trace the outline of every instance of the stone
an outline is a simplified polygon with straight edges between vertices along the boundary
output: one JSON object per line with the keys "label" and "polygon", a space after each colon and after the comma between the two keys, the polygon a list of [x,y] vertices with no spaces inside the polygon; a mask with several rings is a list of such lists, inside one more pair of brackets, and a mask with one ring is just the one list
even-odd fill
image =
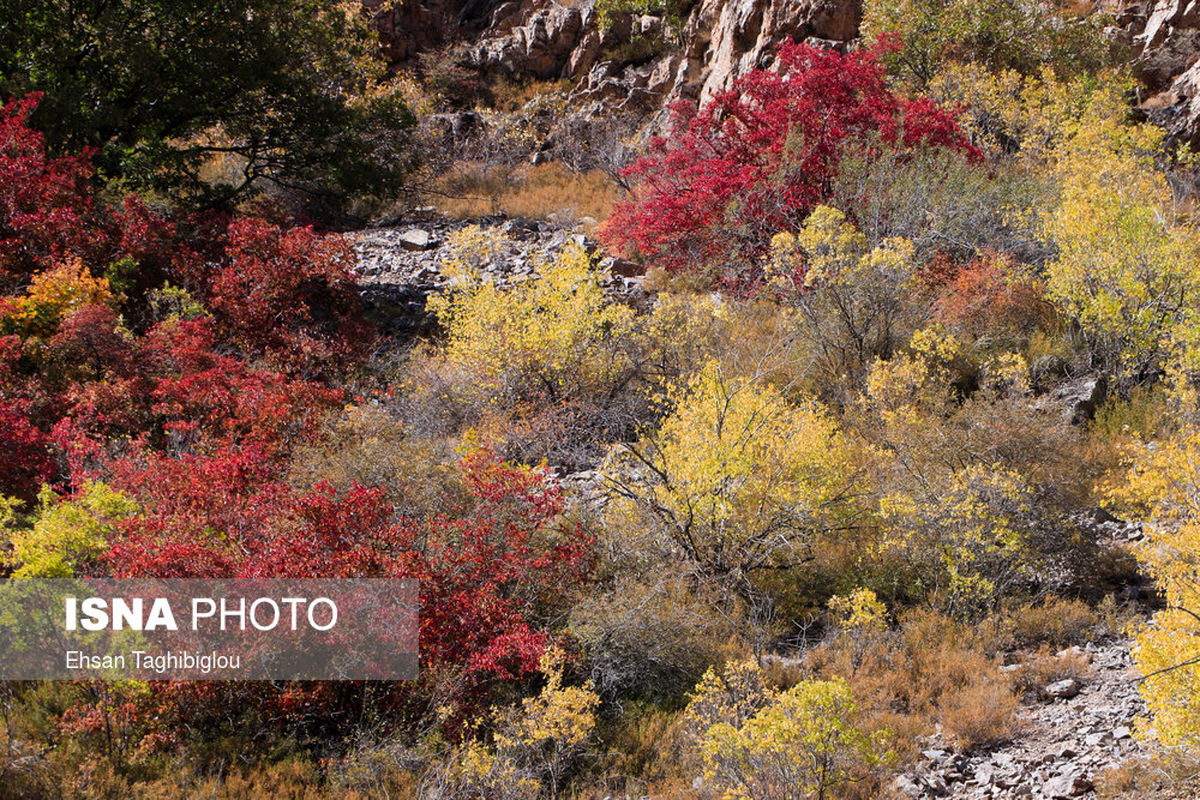
{"label": "stone", "polygon": [[1062,700],[1072,698],[1079,694],[1081,687],[1079,682],[1071,678],[1067,678],[1050,684],[1044,687],[1043,691],[1046,695],[1055,700]]}
{"label": "stone", "polygon": [[410,251],[422,251],[431,249],[436,246],[432,235],[426,230],[419,228],[412,228],[402,232],[397,236],[397,240],[401,247]]}
{"label": "stone", "polygon": [[925,789],[924,785],[920,780],[906,773],[898,776],[894,782],[894,786],[898,792],[909,797],[918,798],[924,795]]}
{"label": "stone", "polygon": [[1093,782],[1080,771],[1072,770],[1053,777],[1042,786],[1042,792],[1046,797],[1058,799],[1078,797],[1090,791],[1093,787]]}

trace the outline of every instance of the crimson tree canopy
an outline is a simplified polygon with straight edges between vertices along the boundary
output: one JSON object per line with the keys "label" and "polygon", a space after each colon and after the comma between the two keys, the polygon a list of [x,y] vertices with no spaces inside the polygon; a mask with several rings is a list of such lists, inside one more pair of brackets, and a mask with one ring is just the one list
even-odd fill
{"label": "crimson tree canopy", "polygon": [[603,232],[608,242],[627,252],[634,251],[671,271],[704,269],[723,263],[734,270],[722,277],[743,284],[753,282],[756,268],[775,233],[797,229],[813,207],[829,198],[842,155],[853,147],[864,153],[929,146],[949,148],[972,158],[979,156],[950,113],[926,98],[906,99],[889,89],[879,57],[889,46],[885,44],[847,54],[799,43],[785,43],[778,51],[776,70],[753,70],[737,80],[732,90],[716,96],[697,110],[686,103],[675,105],[669,135],[651,140],[648,153],[625,171],[636,183],[634,199],[619,205]]}

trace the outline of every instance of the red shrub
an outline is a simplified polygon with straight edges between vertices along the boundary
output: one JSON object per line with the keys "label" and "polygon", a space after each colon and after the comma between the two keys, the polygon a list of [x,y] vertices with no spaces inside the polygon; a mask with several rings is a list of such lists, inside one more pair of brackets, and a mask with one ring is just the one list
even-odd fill
{"label": "red shrub", "polygon": [[310,374],[345,364],[365,352],[370,340],[359,315],[358,295],[352,272],[355,257],[349,245],[341,236],[320,236],[308,228],[294,228],[286,231],[259,218],[236,219],[228,226],[225,256],[209,287],[208,304],[219,317],[223,332],[245,353],[252,356],[269,353],[277,357],[285,368]]}
{"label": "red shrub", "polygon": [[94,172],[87,152],[72,157],[50,158],[46,156],[43,135],[28,126],[28,120],[41,95],[32,95],[22,100],[13,100],[0,107],[0,278],[6,272],[22,277],[33,271],[47,255],[82,254],[95,246],[92,194],[90,184]]}
{"label": "red shrub", "polygon": [[28,402],[6,400],[0,396],[0,476],[0,495],[13,496],[28,501],[35,497],[42,483],[53,480],[57,472],[55,463],[48,453],[49,439],[30,422],[28,415]]}
{"label": "red shrub", "polygon": [[324,415],[344,401],[344,393],[315,382],[295,380],[277,372],[250,367],[243,361],[216,353],[216,334],[209,319],[186,321],[171,321],[154,329],[146,339],[157,382],[151,393],[152,410],[163,430],[171,436],[176,446],[193,447],[204,442],[221,446],[234,444],[259,446],[268,454],[285,453],[288,444],[312,437]]}
{"label": "red shrub", "polygon": [[677,105],[670,135],[652,140],[648,153],[625,172],[637,182],[635,200],[619,205],[603,231],[607,241],[626,250],[635,249],[669,270],[700,269],[732,258],[735,272],[723,279],[744,285],[753,281],[773,233],[797,229],[813,207],[829,196],[841,156],[851,142],[861,151],[929,145],[951,148],[974,158],[978,155],[949,113],[924,98],[905,100],[886,86],[884,67],[877,61],[883,46],[844,54],[803,44],[786,43],[779,48],[777,70],[753,70],[738,80],[732,90],[717,96],[698,110]]}
{"label": "red shrub", "polygon": [[936,318],[955,331],[974,338],[1004,336],[1026,336],[1040,328],[1046,328],[1054,323],[1056,314],[1054,307],[1047,299],[1041,282],[1031,271],[1016,264],[1010,256],[989,252],[962,268],[932,276],[940,284],[938,298],[935,303]]}

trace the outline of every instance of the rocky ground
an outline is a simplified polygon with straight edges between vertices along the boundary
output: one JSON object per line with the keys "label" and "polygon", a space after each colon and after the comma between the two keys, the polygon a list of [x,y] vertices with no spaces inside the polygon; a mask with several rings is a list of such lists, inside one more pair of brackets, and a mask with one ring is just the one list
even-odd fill
{"label": "rocky ground", "polygon": [[901,775],[895,784],[902,794],[915,798],[959,798],[972,800],[1021,798],[1044,799],[1092,797],[1099,775],[1146,753],[1145,746],[1132,736],[1135,719],[1146,710],[1136,688],[1137,673],[1132,667],[1127,640],[1076,648],[1090,661],[1090,671],[1080,680],[1069,679],[1044,687],[1045,700],[1033,699],[1019,714],[1024,730],[1012,742],[986,754],[958,755],[940,736],[930,737],[923,752],[924,759],[912,770]]}
{"label": "rocky ground", "polygon": [[[364,230],[352,235],[363,302],[368,312],[386,333],[403,337],[428,331],[431,322],[425,310],[425,303],[429,295],[448,283],[441,266],[450,254],[445,242],[450,234],[471,224],[502,229],[512,243],[509,249],[483,267],[497,284],[512,284],[537,277],[537,266],[550,259],[570,243],[580,244],[590,252],[596,252],[598,243],[573,228],[545,221],[509,218],[498,216],[466,221],[441,219],[429,211],[390,226]],[[605,255],[597,262],[605,275],[605,290],[615,298],[633,302],[644,296],[642,270],[634,264]]]}

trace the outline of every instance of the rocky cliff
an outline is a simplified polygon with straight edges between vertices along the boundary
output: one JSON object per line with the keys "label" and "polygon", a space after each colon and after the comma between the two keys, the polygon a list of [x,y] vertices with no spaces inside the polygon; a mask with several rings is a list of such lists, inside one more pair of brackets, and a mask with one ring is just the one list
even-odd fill
{"label": "rocky cliff", "polygon": [[[738,75],[769,62],[778,43],[789,38],[846,46],[858,36],[863,0],[698,0],[678,26],[654,16],[618,15],[603,29],[593,0],[404,0],[398,3],[365,0],[374,9],[391,57],[400,63],[423,51],[453,47],[456,63],[486,75],[539,80],[564,79],[572,82],[571,105],[584,112],[633,110],[643,114],[679,97],[702,101],[731,86]],[[1139,107],[1174,138],[1200,145],[1200,0],[1097,0],[1096,9],[1115,18],[1109,35],[1131,49],[1135,72],[1140,80]]]}
{"label": "rocky cliff", "polygon": [[461,64],[488,74],[537,79],[570,79],[575,85],[574,100],[578,106],[597,99],[609,105],[662,103],[680,97],[702,100],[727,87],[745,70],[768,63],[776,46],[786,38],[817,40],[841,46],[856,38],[861,17],[861,0],[702,0],[692,7],[682,25],[674,27],[655,16],[616,15],[607,29],[601,27],[593,0],[574,3],[555,0],[511,0],[488,5],[465,0],[431,0],[386,6],[379,0],[367,0],[374,6],[392,58],[403,62],[421,51],[457,43],[455,58]]}
{"label": "rocky cliff", "polygon": [[1135,71],[1142,84],[1138,104],[1151,120],[1165,128],[1171,138],[1186,140],[1193,145],[1200,145],[1200,3],[1195,0],[1147,0],[1143,2],[1123,4],[1115,9],[1117,25],[1112,31],[1117,40],[1131,46],[1133,50]]}

